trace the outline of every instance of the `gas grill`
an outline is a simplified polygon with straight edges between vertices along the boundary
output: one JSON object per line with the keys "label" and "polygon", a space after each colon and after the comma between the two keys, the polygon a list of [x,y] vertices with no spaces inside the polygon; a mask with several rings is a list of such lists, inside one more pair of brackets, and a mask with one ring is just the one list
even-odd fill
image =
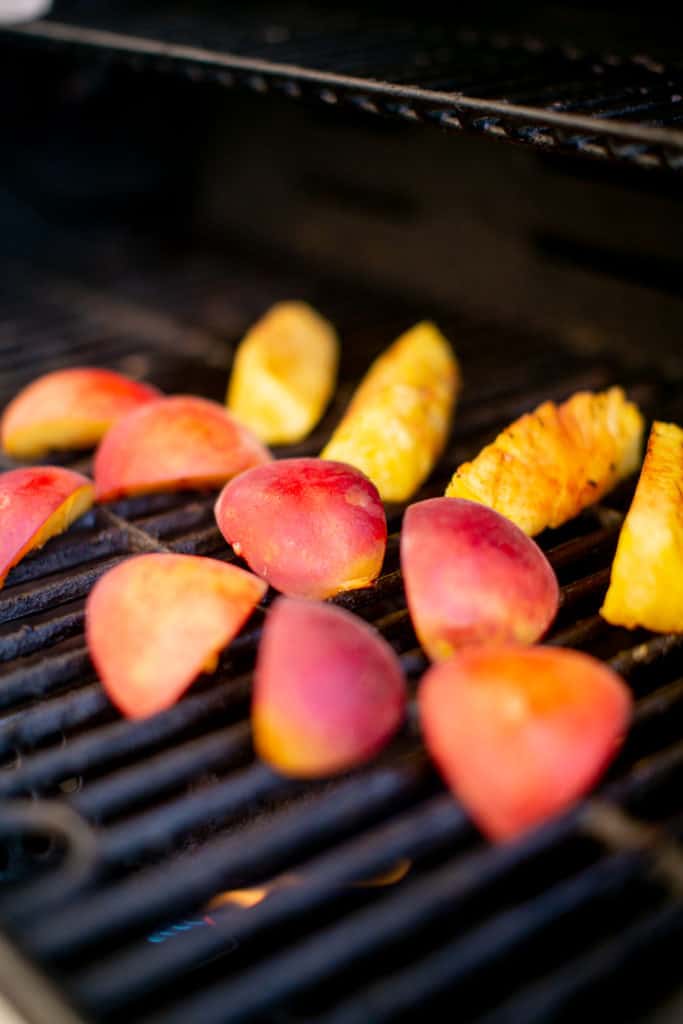
{"label": "gas grill", "polygon": [[[442,24],[381,5],[373,13],[302,6],[153,5],[63,2],[48,19],[0,33],[12,163],[0,175],[3,274],[0,283],[0,406],[37,374],[65,365],[106,365],[171,391],[223,398],[234,346],[251,323],[277,299],[306,298],[337,325],[343,342],[340,382],[331,408],[309,439],[276,455],[318,454],[370,360],[411,323],[427,315],[438,322],[457,350],[466,384],[445,455],[418,497],[439,495],[457,464],[477,453],[507,422],[547,398],[562,399],[577,389],[622,384],[650,417],[683,421],[680,260],[683,66],[661,41],[623,33],[604,48],[605,12],[530,6],[522,26],[492,7],[477,25]],[[87,655],[83,632],[84,597],[101,574],[134,552],[174,551],[234,560],[213,521],[214,492],[151,495],[100,506],[13,569],[0,595],[0,1019],[38,1024],[236,1022],[355,1024],[423,1019],[511,1024],[573,1020],[599,1010],[607,1019],[672,1024],[683,1016],[678,946],[683,930],[683,638],[610,628],[598,615],[621,523],[633,490],[632,479],[574,521],[539,538],[562,584],[561,610],[546,643],[583,649],[607,661],[627,680],[637,698],[634,725],[610,773],[586,800],[520,841],[497,847],[486,842],[441,783],[423,749],[413,703],[403,732],[377,760],[343,778],[307,784],[281,778],[253,756],[249,728],[250,674],[272,591],[222,657],[216,675],[202,677],[176,706],[146,721],[123,722],[103,693]],[[374,625],[398,651],[413,691],[427,665],[408,618],[397,557],[402,506],[388,506],[389,543],[377,585],[334,599]],[[62,459],[88,473],[88,455]]]}

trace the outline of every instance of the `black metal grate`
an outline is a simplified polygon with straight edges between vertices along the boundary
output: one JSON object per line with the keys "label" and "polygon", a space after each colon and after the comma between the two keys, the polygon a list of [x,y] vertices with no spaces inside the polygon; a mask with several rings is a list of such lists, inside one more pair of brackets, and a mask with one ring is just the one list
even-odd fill
{"label": "black metal grate", "polygon": [[[597,614],[629,489],[625,485],[606,502],[542,541],[562,583],[562,609],[548,642],[575,646],[607,659],[628,679],[637,697],[636,723],[620,758],[594,797],[522,842],[498,848],[486,844],[439,782],[425,757],[414,717],[383,757],[363,770],[327,783],[305,785],[281,779],[253,758],[248,727],[249,675],[264,613],[261,608],[223,658],[216,676],[202,679],[176,707],[148,721],[120,721],[99,687],[83,644],[83,600],[95,578],[133,550],[171,550],[232,557],[212,521],[212,494],[177,494],[127,500],[96,511],[15,568],[0,596],[0,828],[3,844],[0,920],[30,959],[47,969],[89,1020],[162,1022],[299,1021],[354,1022],[453,1018],[497,1022],[572,1019],[582,1001],[607,988],[616,1016],[623,1004],[632,1019],[655,1004],[679,980],[676,954],[683,918],[682,806],[683,640],[610,629]],[[214,398],[223,393],[232,344],[252,317],[283,295],[311,298],[339,324],[345,343],[342,387],[335,407],[301,452],[318,451],[352,384],[374,353],[423,312],[399,300],[244,260],[184,256],[139,270],[122,255],[120,273],[99,274],[96,263],[77,277],[21,272],[29,307],[8,298],[17,294],[9,275],[2,324],[9,367],[2,400],[53,360],[55,344],[62,360],[132,367],[168,389],[193,383]],[[624,382],[650,413],[680,417],[679,383],[641,374],[636,381],[608,360],[579,358],[548,338],[440,316],[462,359],[466,388],[448,453],[423,494],[439,493],[454,464],[473,453],[505,422],[544,397],[563,397],[578,387]],[[406,614],[397,556],[401,508],[388,508],[390,537],[383,575],[375,588],[338,599],[375,624],[397,649],[413,685],[426,665]],[[219,907],[211,901],[226,890],[234,894]],[[42,1019],[59,1024],[53,1005]],[[31,338],[43,345],[25,358]]]}
{"label": "black metal grate", "polygon": [[228,86],[241,85],[260,93],[271,91],[409,121],[433,122],[451,130],[484,134],[536,147],[641,165],[680,169],[683,165],[683,64],[668,40],[665,58],[642,54],[642,34],[628,40],[629,52],[618,49],[617,41],[624,14],[608,35],[611,49],[602,52],[588,34],[588,47],[517,27],[512,31],[454,26],[451,20],[379,15],[312,4],[283,8],[251,4],[236,8],[207,3],[162,5],[155,10],[136,4],[84,4],[69,0],[58,1],[51,19],[15,28],[6,40],[73,46],[90,55],[98,53],[169,70],[179,69],[196,79],[206,77]]}

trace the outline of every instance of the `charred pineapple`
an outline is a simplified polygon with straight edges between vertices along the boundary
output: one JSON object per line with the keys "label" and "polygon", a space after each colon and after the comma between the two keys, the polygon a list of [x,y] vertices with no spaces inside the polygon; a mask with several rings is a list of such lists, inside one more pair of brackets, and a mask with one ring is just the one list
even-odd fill
{"label": "charred pineapple", "polygon": [[458,362],[448,342],[433,323],[422,322],[403,334],[372,365],[354,395],[345,415],[321,455],[325,459],[345,462],[361,470],[373,481],[384,501],[405,501],[411,497],[431,471],[445,444],[455,403],[461,384]]}
{"label": "charred pineapple", "polygon": [[644,424],[638,407],[627,400],[621,388],[614,387],[602,393],[578,392],[559,406],[549,401],[521,417],[507,428],[471,462],[462,464],[456,471],[446,491],[446,496],[465,498],[485,504],[510,519],[529,535],[536,535],[547,527],[558,527],[601,498],[623,478],[636,470],[640,457]]}
{"label": "charred pineapple", "polygon": [[334,390],[338,358],[338,340],[334,327],[304,302],[282,302],[277,304],[251,328],[238,347],[228,390],[227,403],[231,412],[264,442],[270,444],[296,443],[306,437],[320,419]]}
{"label": "charred pineapple", "polygon": [[632,504],[622,527],[612,568],[611,581],[601,613],[608,622],[629,628],[640,626],[659,632],[683,632],[683,501],[681,490],[683,479],[683,430],[674,424],[655,422],[650,435],[645,459]]}

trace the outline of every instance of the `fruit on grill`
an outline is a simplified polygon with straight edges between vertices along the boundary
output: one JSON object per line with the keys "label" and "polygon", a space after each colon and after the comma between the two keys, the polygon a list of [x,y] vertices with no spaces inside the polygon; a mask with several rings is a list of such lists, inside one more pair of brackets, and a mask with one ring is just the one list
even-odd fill
{"label": "fruit on grill", "polygon": [[114,423],[132,410],[158,397],[156,389],[109,370],[86,367],[79,367],[52,372],[38,378],[22,390],[7,406],[0,422],[0,434],[3,450],[12,457],[23,459],[36,459],[55,449],[82,449],[95,446]]}
{"label": "fruit on grill", "polygon": [[339,351],[337,335],[332,325],[306,303],[293,301],[277,303],[248,332],[237,349],[228,390],[227,403],[231,412],[267,444],[295,443],[306,437],[320,419],[334,391]]}
{"label": "fruit on grill", "polygon": [[354,395],[344,416],[321,455],[325,458],[348,463],[363,471],[376,485],[384,501],[406,501],[411,497],[430,473],[446,442],[455,403],[461,384],[458,362],[447,340],[432,323],[422,322],[405,333],[373,363]]}
{"label": "fruit on grill", "polygon": [[255,671],[252,711],[254,743],[257,753],[283,774],[299,777],[320,777],[347,770],[375,755],[403,722],[407,695],[400,661],[385,640],[370,625],[339,607],[300,599],[280,598],[267,615]]}
{"label": "fruit on grill", "polygon": [[407,602],[413,624],[423,647],[433,660],[447,659],[459,648],[469,644],[533,643],[541,637],[555,617],[559,601],[559,588],[554,572],[540,548],[515,525],[496,512],[480,504],[461,499],[437,498],[410,505],[406,512],[401,533],[401,561]]}
{"label": "fruit on grill", "polygon": [[618,749],[628,726],[632,704],[630,690],[612,670],[585,654],[564,648],[508,646],[468,648],[429,670],[422,681],[418,695],[421,724],[428,747],[448,785],[485,834],[497,840],[510,839],[568,807],[596,782]]}
{"label": "fruit on grill", "polygon": [[640,626],[659,632],[683,632],[683,504],[681,498],[681,487],[683,483],[683,430],[675,424],[654,422],[650,435],[645,459],[632,503],[622,527],[612,568],[610,584],[601,613],[608,622],[629,628]]}
{"label": "fruit on grill", "polygon": [[549,401],[521,417],[507,428],[471,462],[465,463],[457,469],[446,491],[446,496],[466,498],[488,505],[516,523],[526,533],[533,536],[547,527],[558,527],[601,498],[623,478],[635,471],[640,461],[644,420],[636,405],[627,400],[621,388],[613,387],[602,393],[578,392],[559,406]]}
{"label": "fruit on grill", "polygon": [[270,460],[270,454],[250,432],[217,403],[193,396],[173,396],[148,403],[117,422],[106,435],[96,454],[94,468],[97,500],[106,501],[123,496],[189,488],[216,487],[244,470]]}
{"label": "fruit on grill", "polygon": [[158,553],[139,555],[124,561],[102,577],[90,593],[86,606],[86,634],[89,651],[108,697],[129,718],[144,718],[172,706],[201,673],[214,671],[221,651],[237,634],[265,593],[266,585],[255,576],[237,567],[213,559],[194,556]]}
{"label": "fruit on grill", "polygon": [[254,572],[286,595],[323,599],[341,591],[367,586],[375,580],[381,570],[387,538],[387,529],[384,509],[375,486],[359,471],[348,465],[312,458],[301,458],[273,462],[248,471],[226,485],[216,504],[216,521],[223,535]]}
{"label": "fruit on grill", "polygon": [[94,494],[92,482],[80,474],[60,467],[40,466],[13,470],[0,474],[0,588],[3,584],[9,571],[30,551],[41,547],[52,537],[64,531],[92,505]]}

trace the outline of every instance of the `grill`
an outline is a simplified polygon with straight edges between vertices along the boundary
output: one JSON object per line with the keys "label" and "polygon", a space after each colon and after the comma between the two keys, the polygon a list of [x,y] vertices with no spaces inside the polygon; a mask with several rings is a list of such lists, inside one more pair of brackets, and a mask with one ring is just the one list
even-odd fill
{"label": "grill", "polygon": [[[306,443],[277,450],[278,457],[319,453],[369,362],[404,329],[425,316],[435,319],[456,348],[466,382],[446,454],[417,498],[440,495],[457,464],[475,455],[506,423],[545,399],[621,383],[650,417],[683,421],[683,364],[672,340],[680,335],[679,171],[683,154],[681,58],[623,13],[618,43],[612,17],[574,11],[569,22],[488,9],[468,28],[378,4],[362,11],[252,4],[228,17],[221,4],[86,4],[62,0],[48,19],[0,32],[14,165],[0,175],[0,404],[40,373],[65,365],[104,365],[161,387],[222,400],[235,345],[258,316],[279,299],[306,299],[337,325],[343,342],[339,387],[329,411]],[[396,649],[408,677],[412,700],[405,728],[379,759],[336,780],[306,784],[281,778],[254,757],[249,728],[250,675],[272,591],[222,657],[215,675],[201,677],[176,706],[146,721],[124,722],[106,700],[88,656],[83,635],[84,598],[100,575],[134,552],[173,551],[234,560],[213,521],[214,492],[144,496],[97,508],[14,569],[0,593],[0,1021],[7,1001],[30,1024],[227,1024],[359,1024],[421,1020],[514,1024],[572,1021],[608,1005],[608,1019],[673,1024],[683,1016],[678,949],[683,927],[683,637],[611,628],[598,616],[621,523],[633,492],[633,479],[572,522],[539,538],[561,583],[561,610],[546,643],[582,649],[609,663],[629,682],[636,699],[635,721],[622,751],[596,791],[568,812],[514,844],[488,844],[441,783],[422,747],[413,694],[426,665],[406,609],[397,550],[403,507],[387,506],[389,540],[382,575],[374,587],[334,599],[374,625]],[[374,179],[353,177],[339,153],[371,165],[384,144],[393,146]],[[211,173],[187,157],[213,119]],[[441,126],[454,158],[439,167],[444,153],[413,120]],[[240,173],[232,179],[221,145],[241,132]],[[341,138],[327,159],[302,168],[304,150],[329,144]],[[604,164],[546,158],[545,150],[600,159]],[[90,456],[75,454],[62,462],[89,473]],[[226,96],[214,85],[244,86],[253,96]],[[587,217],[627,184],[602,219]],[[400,147],[401,176],[383,180]],[[518,142],[516,150],[475,136]],[[281,174],[258,175],[266,161]],[[265,139],[255,145],[262,110]],[[174,123],[159,127],[168,106]]]}
{"label": "grill", "polygon": [[[544,542],[562,584],[562,611],[548,642],[588,650],[610,661],[630,682],[638,698],[636,721],[624,752],[601,788],[577,809],[520,843],[496,849],[484,843],[436,778],[425,757],[414,717],[381,761],[332,783],[308,785],[282,780],[252,757],[247,717],[250,671],[264,613],[260,610],[225,655],[216,677],[202,679],[176,707],[150,720],[131,724],[117,719],[95,679],[83,641],[83,597],[101,573],[131,552],[169,550],[230,557],[212,520],[213,495],[165,495],[127,500],[88,514],[78,526],[14,569],[0,598],[2,821],[5,857],[0,918],[19,947],[53,976],[87,1020],[187,1021],[290,1020],[342,1021],[395,1020],[455,998],[464,1020],[540,1020],[555,1012],[574,1013],[579,999],[617,974],[619,998],[634,999],[625,965],[653,960],[649,1002],[666,992],[677,966],[668,959],[683,922],[683,856],[679,847],[683,640],[610,630],[597,615],[628,492],[628,487]],[[133,267],[96,291],[91,280],[33,272],[31,309],[8,307],[6,395],[57,358],[139,369],[155,383],[181,388],[190,376],[211,395],[222,389],[231,346],[203,326],[200,313],[221,301],[238,333],[255,309],[287,293],[308,296],[337,321],[345,339],[343,380],[335,406],[313,438],[287,454],[317,452],[368,357],[418,312],[407,303],[316,277],[269,274],[262,264],[185,253],[161,272]],[[467,385],[450,449],[423,494],[439,494],[455,463],[477,451],[499,426],[544,396],[562,397],[576,388],[623,380],[648,409],[677,411],[676,383],[640,371],[635,379],[611,360],[580,357],[544,338],[445,316],[444,326],[457,341]],[[426,665],[408,620],[396,555],[401,508],[389,508],[390,541],[384,570],[376,587],[337,599],[377,626],[396,648],[413,685]],[[175,335],[195,337],[196,349],[180,357],[137,334],[139,323],[153,322],[174,279]],[[73,1020],[47,996],[37,1021]],[[36,335],[43,339],[45,356],[21,358]],[[18,976],[3,962],[9,992]]]}
{"label": "grill", "polygon": [[[13,31],[26,42],[78,48],[82,53],[180,71],[195,79],[207,77],[227,86],[241,85],[260,94],[271,90],[329,105],[340,105],[403,120],[434,122],[449,130],[485,134],[544,149],[645,166],[683,167],[683,64],[670,43],[643,54],[643,19],[631,23],[631,50],[620,52],[609,20],[603,21],[604,50],[596,50],[565,41],[563,24],[553,40],[541,18],[540,33],[515,27],[502,31],[500,11],[490,26],[454,27],[442,11],[428,23],[414,16],[381,15],[313,4],[288,7],[286,15],[274,5],[251,4],[237,12],[212,3],[176,4],[152,13],[136,4],[106,3],[90,5],[62,0],[51,18]],[[586,27],[570,22],[568,28],[579,39]]]}

